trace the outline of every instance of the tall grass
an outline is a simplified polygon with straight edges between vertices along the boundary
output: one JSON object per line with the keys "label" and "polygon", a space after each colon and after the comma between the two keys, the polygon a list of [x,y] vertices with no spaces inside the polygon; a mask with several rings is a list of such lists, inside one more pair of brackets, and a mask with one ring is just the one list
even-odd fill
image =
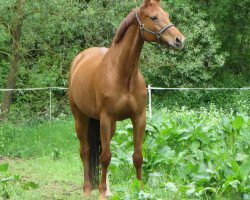
{"label": "tall grass", "polygon": [[44,155],[67,153],[75,151],[78,149],[78,142],[75,134],[73,120],[71,119],[60,119],[50,122],[48,121],[41,124],[37,123],[33,124],[20,124],[4,123],[0,128],[0,148],[1,156],[18,157],[26,158],[31,157],[36,157]]}

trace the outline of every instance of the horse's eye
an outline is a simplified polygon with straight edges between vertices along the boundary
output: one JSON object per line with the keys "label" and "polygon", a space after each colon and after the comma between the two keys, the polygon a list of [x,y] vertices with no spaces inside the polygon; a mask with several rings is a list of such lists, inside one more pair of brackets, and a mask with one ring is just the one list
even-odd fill
{"label": "horse's eye", "polygon": [[157,20],[157,16],[151,16],[150,18],[153,20]]}

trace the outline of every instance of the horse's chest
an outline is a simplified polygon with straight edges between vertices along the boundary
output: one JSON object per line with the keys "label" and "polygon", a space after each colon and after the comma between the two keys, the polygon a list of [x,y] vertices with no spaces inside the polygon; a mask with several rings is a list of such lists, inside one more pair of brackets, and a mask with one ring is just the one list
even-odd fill
{"label": "horse's chest", "polygon": [[113,100],[115,101],[111,101],[110,106],[109,104],[111,111],[119,117],[117,118],[122,117],[128,117],[134,113],[137,112],[138,108],[138,101],[133,95],[129,94],[125,94],[118,96]]}

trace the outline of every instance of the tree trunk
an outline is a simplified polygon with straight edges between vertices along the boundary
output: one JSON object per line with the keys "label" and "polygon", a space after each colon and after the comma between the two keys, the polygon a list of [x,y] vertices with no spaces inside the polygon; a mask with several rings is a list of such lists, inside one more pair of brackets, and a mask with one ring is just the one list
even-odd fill
{"label": "tree trunk", "polygon": [[[23,13],[23,8],[25,1],[26,0],[19,0],[16,5],[15,8],[15,12],[18,13],[14,16],[9,29],[11,35],[12,41],[11,40],[12,46],[12,52],[11,57],[9,75],[8,73],[6,84],[6,89],[14,89],[16,85],[17,76],[18,72],[18,66],[21,59],[20,53],[19,50],[21,36],[21,32],[24,14]],[[9,114],[10,108],[12,101],[13,91],[8,91],[4,92],[3,97],[1,108],[2,113],[0,113],[0,121],[1,121],[7,118]]]}

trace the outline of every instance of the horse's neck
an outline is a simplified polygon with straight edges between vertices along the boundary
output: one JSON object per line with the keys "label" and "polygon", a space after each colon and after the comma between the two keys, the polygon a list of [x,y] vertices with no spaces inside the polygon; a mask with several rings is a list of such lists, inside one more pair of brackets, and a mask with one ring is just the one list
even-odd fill
{"label": "horse's neck", "polygon": [[112,59],[114,63],[113,63],[115,68],[114,69],[118,75],[119,76],[119,80],[127,80],[137,76],[138,75],[138,71],[139,61],[140,56],[144,41],[141,37],[140,32],[138,25],[133,24],[129,26],[122,41],[118,44],[113,47],[114,49],[113,54],[114,52],[115,59]]}

